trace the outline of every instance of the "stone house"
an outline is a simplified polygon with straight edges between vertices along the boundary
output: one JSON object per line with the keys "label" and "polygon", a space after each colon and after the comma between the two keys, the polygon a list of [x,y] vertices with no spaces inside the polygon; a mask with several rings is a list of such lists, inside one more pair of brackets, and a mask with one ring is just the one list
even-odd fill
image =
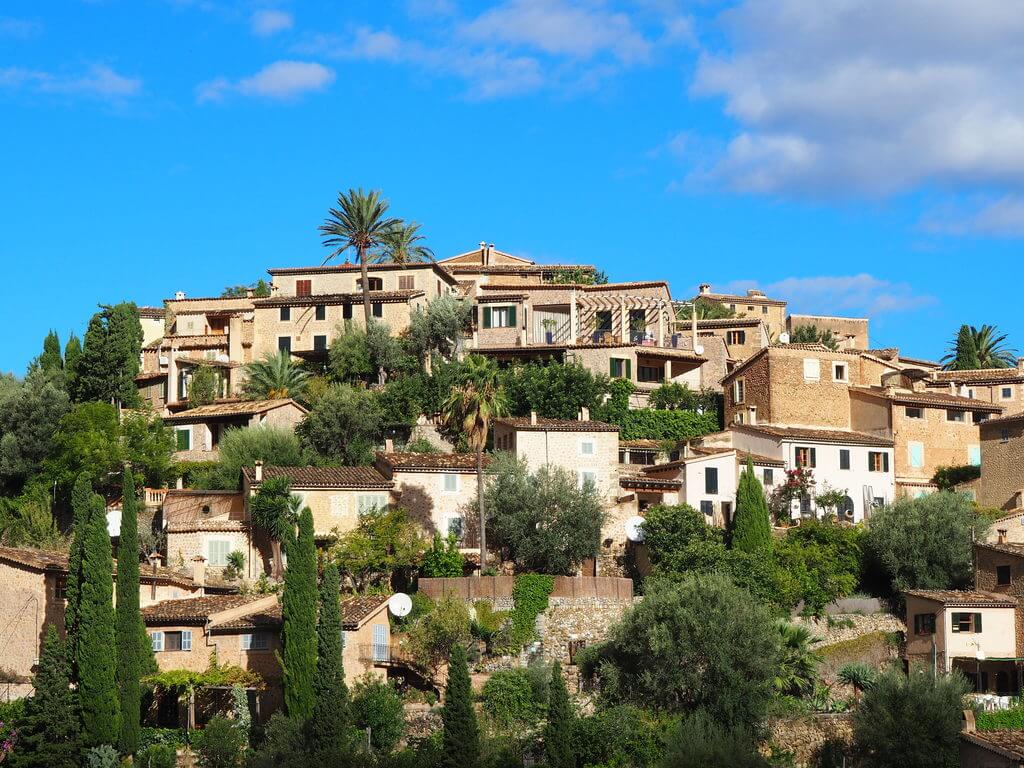
{"label": "stone house", "polygon": [[760,318],[767,328],[770,338],[774,340],[786,327],[785,323],[787,302],[767,297],[762,291],[751,289],[744,295],[724,294],[712,292],[710,284],[704,283],[699,286],[699,293],[697,298],[719,304],[733,311],[738,318]]}
{"label": "stone house", "polygon": [[567,273],[591,276],[597,271],[590,265],[546,265],[496,249],[493,243],[480,242],[478,248],[440,260],[436,263],[456,278],[467,295],[476,296],[481,285],[488,284],[511,286],[554,282],[556,278],[561,278]]}
{"label": "stone house", "polygon": [[978,731],[971,727],[960,734],[959,756],[961,768],[1020,768],[1024,763],[1024,731],[1008,729],[1002,729],[986,731]]}
{"label": "stone house", "polygon": [[881,387],[850,387],[850,426],[855,430],[892,439],[895,445],[895,472],[897,492],[902,495],[918,496],[937,489],[931,480],[938,468],[982,464],[979,426],[989,417],[1000,413],[1002,407],[987,402],[951,394],[925,390],[922,382],[916,381],[912,388],[891,386]]}
{"label": "stone house", "polygon": [[982,506],[1012,511],[1024,508],[1024,413],[1018,413],[988,420],[980,424],[981,477],[974,485],[977,503]]}
{"label": "stone house", "polygon": [[[47,629],[52,624],[63,633],[68,569],[68,554],[59,552],[6,547],[0,547],[0,627],[0,667],[12,673],[19,682],[5,689],[11,699],[27,695],[31,690],[30,679],[35,670]],[[216,578],[206,580],[201,568],[198,577],[182,570],[162,567],[154,562],[140,567],[140,603],[144,606],[163,600],[184,598],[193,599],[207,593],[231,592],[235,588]]]}
{"label": "stone house", "polygon": [[1005,415],[1013,415],[1024,412],[1024,357],[1019,357],[1015,367],[956,371],[932,370],[926,384],[931,388],[948,390],[952,387],[961,396],[982,400],[1001,406]]}
{"label": "stone house", "polygon": [[[699,344],[706,346],[710,338],[718,338],[723,341],[729,358],[735,361],[745,360],[771,343],[768,327],[760,317],[738,317],[736,318],[710,319],[698,319],[696,324]],[[675,326],[680,329],[690,328],[690,323],[681,321]]]}
{"label": "stone house", "polygon": [[[264,721],[283,704],[281,654],[282,610],[277,595],[218,595],[189,600],[169,600],[147,606],[142,612],[160,671],[183,669],[198,672],[208,669],[213,652],[221,666],[237,666],[260,675],[267,687],[259,697],[259,720]],[[383,679],[391,659],[390,627],[387,615],[387,596],[352,597],[342,602],[342,626],[344,633],[343,665],[347,679],[351,681],[366,674]]]}
{"label": "stone house", "polygon": [[141,326],[143,333],[142,346],[145,347],[153,342],[158,340],[164,336],[166,328],[166,308],[162,306],[161,307],[137,306]]}
{"label": "stone house", "polygon": [[855,350],[866,350],[870,349],[869,340],[869,320],[865,318],[854,318],[810,315],[790,314],[786,322],[786,331],[792,335],[796,328],[809,326],[822,333],[831,332],[840,349]]}
{"label": "stone house", "polygon": [[217,460],[219,441],[228,429],[263,425],[293,429],[302,421],[308,411],[289,397],[279,399],[255,400],[230,399],[173,412],[163,418],[164,422],[173,428],[176,441],[175,458],[180,461],[204,461]]}

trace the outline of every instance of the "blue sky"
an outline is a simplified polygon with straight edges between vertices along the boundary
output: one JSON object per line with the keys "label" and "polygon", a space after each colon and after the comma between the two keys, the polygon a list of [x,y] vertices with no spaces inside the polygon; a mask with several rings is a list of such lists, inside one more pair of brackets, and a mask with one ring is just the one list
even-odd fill
{"label": "blue sky", "polygon": [[935,359],[962,322],[996,324],[1024,351],[1024,321],[1017,307],[1024,228],[1024,105],[1018,97],[1024,69],[1024,17],[1011,2],[934,0],[742,0],[728,4],[699,0],[581,0],[269,2],[238,0],[97,0],[54,4],[8,0],[0,8],[1,258],[5,269],[0,370],[22,372],[50,328],[81,333],[96,304],[127,300],[153,305],[177,291],[216,296],[225,285],[256,281],[268,267],[319,263],[325,255],[316,230],[340,188],[382,188],[397,215],[419,221],[438,257],[469,249],[482,240],[541,261],[594,263],[616,280],[666,278],[679,298],[708,281],[718,290],[759,285],[800,311],[872,317],[872,343]]}

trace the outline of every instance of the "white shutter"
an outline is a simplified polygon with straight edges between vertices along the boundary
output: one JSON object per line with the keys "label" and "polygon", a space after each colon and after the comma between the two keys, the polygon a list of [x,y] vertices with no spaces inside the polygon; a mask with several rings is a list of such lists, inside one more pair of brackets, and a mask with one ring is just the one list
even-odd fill
{"label": "white shutter", "polygon": [[181,632],[181,651],[192,651],[192,630],[186,630]]}
{"label": "white shutter", "polygon": [[240,646],[241,650],[246,651],[251,650],[252,644],[253,634],[242,634],[240,637]]}
{"label": "white shutter", "polygon": [[807,358],[803,360],[804,378],[807,381],[820,381],[820,360],[813,358]]}
{"label": "white shutter", "polygon": [[159,631],[150,634],[153,652],[159,652],[163,651],[164,645],[164,637],[163,632]]}

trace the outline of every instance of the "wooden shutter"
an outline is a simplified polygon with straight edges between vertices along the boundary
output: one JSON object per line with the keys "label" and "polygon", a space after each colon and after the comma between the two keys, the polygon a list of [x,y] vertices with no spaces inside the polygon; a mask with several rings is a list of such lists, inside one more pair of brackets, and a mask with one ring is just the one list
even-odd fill
{"label": "wooden shutter", "polygon": [[982,613],[973,613],[973,629],[976,634],[982,632]]}
{"label": "wooden shutter", "polygon": [[816,449],[812,446],[809,450],[809,462],[808,466],[812,468],[816,467]]}
{"label": "wooden shutter", "polygon": [[482,326],[485,330],[491,328],[491,307],[483,307],[483,322]]}
{"label": "wooden shutter", "polygon": [[189,430],[185,429],[179,429],[176,433],[176,439],[177,437],[176,445],[178,451],[187,451],[191,449],[191,434]]}
{"label": "wooden shutter", "polygon": [[625,368],[626,372],[625,377],[627,379],[632,380],[631,360],[626,358],[625,363]]}
{"label": "wooden shutter", "polygon": [[508,327],[516,328],[516,306],[512,306],[508,308]]}
{"label": "wooden shutter", "polygon": [[311,295],[311,280],[305,278],[305,280],[296,280],[296,294],[299,296],[307,296]]}
{"label": "wooden shutter", "polygon": [[882,452],[882,464],[884,473],[889,471],[889,456],[887,452]]}

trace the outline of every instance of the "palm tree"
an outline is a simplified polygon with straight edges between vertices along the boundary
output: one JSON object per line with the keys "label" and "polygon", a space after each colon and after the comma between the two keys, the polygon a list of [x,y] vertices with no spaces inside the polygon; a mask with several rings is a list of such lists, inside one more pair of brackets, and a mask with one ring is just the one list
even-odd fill
{"label": "palm tree", "polygon": [[443,418],[449,429],[463,433],[470,447],[476,454],[477,480],[477,497],[480,532],[480,548],[481,572],[486,566],[486,522],[484,506],[482,456],[492,419],[504,415],[507,411],[507,398],[499,378],[498,368],[493,360],[477,355],[469,355],[465,360],[457,386],[453,387],[442,407]]}
{"label": "palm tree", "polygon": [[268,353],[262,360],[250,362],[246,367],[247,377],[245,392],[248,397],[255,399],[301,398],[310,377],[310,373],[293,363],[288,352],[282,350],[276,354]]}
{"label": "palm tree", "polygon": [[813,691],[817,675],[817,668],[822,660],[821,656],[811,649],[812,644],[819,641],[805,626],[790,623],[780,619],[776,624],[780,639],[780,660],[773,683],[776,691],[783,695],[798,697]]}
{"label": "palm tree", "polygon": [[389,233],[401,225],[400,219],[385,216],[389,206],[388,201],[380,197],[380,192],[373,190],[366,192],[360,189],[338,194],[337,208],[330,208],[328,217],[319,228],[325,247],[333,249],[325,261],[339,255],[350,248],[355,249],[360,263],[363,300],[366,328],[371,324],[371,314],[367,268],[367,257],[374,250],[383,246]]}
{"label": "palm tree", "polygon": [[389,262],[403,265],[413,263],[429,262],[434,260],[434,253],[430,248],[419,243],[426,238],[417,233],[421,225],[415,222],[399,222],[385,237],[382,251],[374,260],[378,262]]}
{"label": "palm tree", "polygon": [[852,662],[843,666],[838,670],[837,679],[842,683],[850,685],[854,690],[855,697],[859,699],[861,693],[871,687],[874,682],[877,675],[876,671],[863,662]]}
{"label": "palm tree", "polygon": [[1007,334],[999,334],[998,327],[991,325],[983,325],[979,328],[972,326],[964,325],[950,345],[941,361],[945,370],[961,370],[977,368],[1010,368],[1016,365],[1016,351],[1006,345]]}

